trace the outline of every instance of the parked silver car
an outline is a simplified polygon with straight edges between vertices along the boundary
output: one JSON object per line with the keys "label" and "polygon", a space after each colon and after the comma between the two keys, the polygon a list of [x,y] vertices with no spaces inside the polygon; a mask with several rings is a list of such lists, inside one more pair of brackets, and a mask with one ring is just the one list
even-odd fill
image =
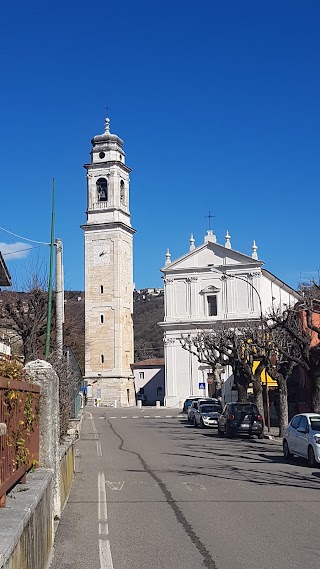
{"label": "parked silver car", "polygon": [[320,414],[316,413],[303,413],[294,416],[285,431],[283,439],[283,452],[284,456],[288,461],[293,455],[297,455],[307,459],[310,466],[314,467],[316,463],[320,463]]}
{"label": "parked silver car", "polygon": [[218,428],[218,419],[222,412],[222,408],[220,404],[214,403],[202,402],[199,406],[199,408],[195,410],[194,417],[194,426],[204,428],[209,427],[213,427]]}
{"label": "parked silver car", "polygon": [[204,398],[194,400],[188,410],[188,422],[192,424],[194,423],[194,415],[200,404],[205,403],[210,403],[215,404],[213,403],[218,403],[218,400],[212,398],[206,397],[202,397]]}

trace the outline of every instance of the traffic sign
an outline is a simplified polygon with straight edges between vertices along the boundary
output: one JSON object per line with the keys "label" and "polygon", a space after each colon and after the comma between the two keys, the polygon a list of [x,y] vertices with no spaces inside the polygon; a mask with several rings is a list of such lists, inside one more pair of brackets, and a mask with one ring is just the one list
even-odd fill
{"label": "traffic sign", "polygon": [[205,389],[205,383],[203,382],[199,382],[199,389]]}

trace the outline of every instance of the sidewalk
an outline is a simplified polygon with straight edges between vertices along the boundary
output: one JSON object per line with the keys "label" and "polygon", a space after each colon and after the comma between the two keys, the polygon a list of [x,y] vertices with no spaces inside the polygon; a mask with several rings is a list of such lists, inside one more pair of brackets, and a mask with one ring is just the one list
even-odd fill
{"label": "sidewalk", "polygon": [[279,437],[279,427],[270,427],[270,433],[267,429],[267,426],[265,429],[265,438],[269,439],[274,440],[282,444],[282,437]]}

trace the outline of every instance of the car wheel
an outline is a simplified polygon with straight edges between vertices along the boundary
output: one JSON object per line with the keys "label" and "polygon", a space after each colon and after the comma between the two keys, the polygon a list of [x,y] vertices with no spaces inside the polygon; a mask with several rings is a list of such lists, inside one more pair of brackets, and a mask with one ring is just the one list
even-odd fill
{"label": "car wheel", "polygon": [[201,418],[200,425],[203,430],[205,427],[203,420]]}
{"label": "car wheel", "polygon": [[290,451],[288,443],[285,439],[283,442],[283,453],[284,457],[286,460],[290,460],[292,457],[292,453]]}
{"label": "car wheel", "polygon": [[259,440],[264,439],[264,433],[263,432],[258,435],[258,439],[261,439]]}
{"label": "car wheel", "polygon": [[311,468],[315,467],[316,465],[315,455],[312,446],[309,446],[308,449],[308,463]]}
{"label": "car wheel", "polygon": [[194,419],[193,424],[193,425],[196,429],[197,426],[196,419]]}
{"label": "car wheel", "polygon": [[224,433],[227,438],[231,438],[232,437],[232,433],[228,427],[226,425],[225,429],[225,433]]}
{"label": "car wheel", "polygon": [[220,437],[224,436],[224,433],[220,428],[218,424],[218,436],[222,436]]}

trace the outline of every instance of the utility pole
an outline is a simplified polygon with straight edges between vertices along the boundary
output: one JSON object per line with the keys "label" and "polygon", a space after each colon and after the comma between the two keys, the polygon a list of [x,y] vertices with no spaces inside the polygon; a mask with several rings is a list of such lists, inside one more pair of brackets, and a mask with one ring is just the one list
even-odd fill
{"label": "utility pole", "polygon": [[58,238],[55,240],[56,252],[56,349],[58,358],[61,358],[63,354],[63,335],[64,313],[64,290],[63,267],[63,259],[62,252],[63,254],[62,240]]}
{"label": "utility pole", "polygon": [[50,350],[50,343],[51,325],[52,303],[52,284],[53,262],[54,236],[54,214],[55,192],[55,183],[53,178],[52,183],[52,204],[51,227],[50,254],[49,278],[48,295],[47,321],[46,333],[45,354],[45,359],[47,360],[49,356]]}

